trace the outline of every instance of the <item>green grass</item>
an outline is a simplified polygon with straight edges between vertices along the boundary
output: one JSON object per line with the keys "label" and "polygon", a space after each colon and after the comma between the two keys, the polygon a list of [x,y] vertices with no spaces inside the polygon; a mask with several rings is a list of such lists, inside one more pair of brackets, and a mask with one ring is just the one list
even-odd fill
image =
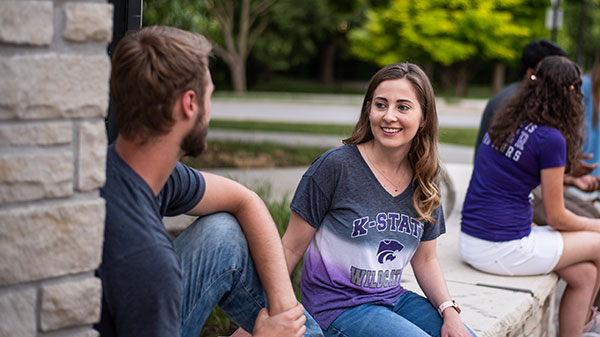
{"label": "green grass", "polygon": [[265,142],[260,143],[236,141],[232,140],[230,141],[209,141],[207,150],[200,156],[194,158],[190,157],[184,157],[181,161],[185,164],[198,169],[223,168],[244,168],[306,166],[328,149],[322,147],[290,146]]}
{"label": "green grass", "polygon": [[353,125],[333,124],[305,123],[268,122],[260,121],[218,120],[212,119],[210,122],[210,128],[231,130],[254,131],[277,132],[283,132],[307,134],[316,134],[337,135],[345,137],[350,136],[353,130]]}
{"label": "green grass", "polygon": [[[489,99],[493,94],[491,87],[488,85],[469,85],[467,89],[467,95],[463,98],[470,99]],[[454,96],[454,88],[448,88],[444,90],[438,89],[435,90],[435,96],[438,98],[443,98],[449,101],[460,101],[462,98],[458,97]]]}
{"label": "green grass", "polygon": [[[368,85],[368,79],[359,81],[338,81],[328,85],[316,80],[286,76],[276,75],[269,81],[263,81],[250,86],[248,93],[261,92],[282,93],[280,92],[293,93],[344,94],[351,94],[364,95]],[[484,98],[487,99],[492,96],[491,85],[481,84],[469,84],[467,88],[466,97],[462,98]],[[453,87],[446,88],[442,90],[438,84],[434,83],[435,93],[436,97],[452,100],[460,100],[461,98],[455,96]]]}
{"label": "green grass", "polygon": [[309,79],[296,78],[279,76],[274,76],[269,82],[262,82],[254,85],[249,89],[252,91],[286,92],[301,93],[316,93],[339,94],[363,94],[369,82],[356,83],[346,82],[335,82],[330,85],[327,85],[321,82]]}
{"label": "green grass", "polygon": [[452,128],[445,127],[439,128],[438,137],[439,143],[458,145],[465,146],[474,147],[475,143],[477,137],[478,129],[474,128]]}
{"label": "green grass", "polygon": [[[267,132],[282,132],[306,134],[316,134],[333,135],[343,137],[347,137],[352,134],[353,125],[330,124],[310,123],[293,123],[277,122],[255,121],[219,120],[212,119],[210,123],[210,128],[230,130],[262,131]],[[439,142],[449,144],[467,146],[474,146],[478,130],[475,128],[453,128],[443,127],[439,129]]]}

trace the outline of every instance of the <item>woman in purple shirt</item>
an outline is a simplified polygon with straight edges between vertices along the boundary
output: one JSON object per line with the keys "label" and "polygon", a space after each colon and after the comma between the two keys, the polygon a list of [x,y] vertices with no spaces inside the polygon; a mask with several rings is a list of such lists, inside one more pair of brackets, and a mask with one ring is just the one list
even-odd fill
{"label": "woman in purple shirt", "polygon": [[[599,288],[600,252],[600,220],[577,216],[565,208],[563,200],[563,177],[581,160],[583,115],[581,88],[581,72],[577,65],[562,56],[550,56],[540,62],[531,76],[511,101],[500,110],[480,146],[463,208],[459,248],[462,258],[476,269],[500,275],[536,275],[554,271],[568,283],[559,309],[559,336],[580,336],[585,332],[600,332],[600,316],[592,305]],[[532,225],[531,191],[541,183],[547,226]]]}

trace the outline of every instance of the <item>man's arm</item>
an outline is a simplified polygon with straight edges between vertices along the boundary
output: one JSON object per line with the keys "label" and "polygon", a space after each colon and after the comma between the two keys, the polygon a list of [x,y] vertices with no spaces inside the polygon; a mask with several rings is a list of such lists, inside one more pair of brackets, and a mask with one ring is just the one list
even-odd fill
{"label": "man's arm", "polygon": [[563,196],[563,190],[564,166],[559,167],[554,167],[541,170],[541,177],[542,197],[548,225],[560,231],[591,231],[600,232],[600,220],[577,215],[565,208]]}
{"label": "man's arm", "polygon": [[221,211],[227,212],[236,217],[245,235],[259,276],[266,293],[269,305],[269,314],[273,316],[295,307],[297,302],[287,270],[284,253],[279,234],[275,224],[266,206],[257,194],[236,182],[218,175],[202,172],[206,185],[205,194],[199,203],[186,214],[200,216]]}

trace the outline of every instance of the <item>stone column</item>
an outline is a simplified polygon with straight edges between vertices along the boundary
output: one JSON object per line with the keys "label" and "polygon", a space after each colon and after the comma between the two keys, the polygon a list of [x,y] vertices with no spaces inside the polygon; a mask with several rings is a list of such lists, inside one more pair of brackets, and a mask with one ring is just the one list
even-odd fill
{"label": "stone column", "polygon": [[104,200],[98,194],[105,178],[106,137],[104,119],[108,104],[108,86],[110,63],[105,49],[112,36],[113,7],[104,0],[69,0],[39,1],[0,0],[0,337],[59,336],[98,336],[91,326],[99,320],[101,301],[101,285],[94,272],[101,260],[105,212]]}

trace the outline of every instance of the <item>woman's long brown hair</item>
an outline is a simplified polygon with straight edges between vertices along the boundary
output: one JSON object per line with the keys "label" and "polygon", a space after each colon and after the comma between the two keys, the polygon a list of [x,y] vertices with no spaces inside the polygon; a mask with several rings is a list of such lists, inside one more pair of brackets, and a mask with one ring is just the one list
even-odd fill
{"label": "woman's long brown hair", "polygon": [[414,173],[412,183],[415,188],[412,197],[413,204],[419,216],[419,220],[434,222],[433,212],[441,203],[440,191],[438,186],[440,169],[437,146],[438,120],[433,89],[425,73],[416,65],[409,63],[395,63],[381,69],[372,77],[364,98],[360,117],[351,136],[343,140],[344,144],[361,144],[374,138],[370,127],[369,116],[370,106],[375,89],[384,81],[405,78],[411,83],[414,89],[422,110],[424,123],[423,127],[418,130],[412,141],[411,148],[408,153],[408,159]]}
{"label": "woman's long brown hair", "polygon": [[567,154],[566,173],[581,159],[582,149],[582,124],[584,120],[584,109],[582,101],[581,84],[581,71],[579,67],[565,57],[559,56],[550,56],[543,59],[536,67],[533,74],[524,82],[515,97],[497,113],[491,125],[489,133],[492,144],[497,148],[501,148],[503,144],[512,138],[519,127],[525,122],[532,122],[536,124],[548,126],[559,130],[566,140],[567,148]]}

